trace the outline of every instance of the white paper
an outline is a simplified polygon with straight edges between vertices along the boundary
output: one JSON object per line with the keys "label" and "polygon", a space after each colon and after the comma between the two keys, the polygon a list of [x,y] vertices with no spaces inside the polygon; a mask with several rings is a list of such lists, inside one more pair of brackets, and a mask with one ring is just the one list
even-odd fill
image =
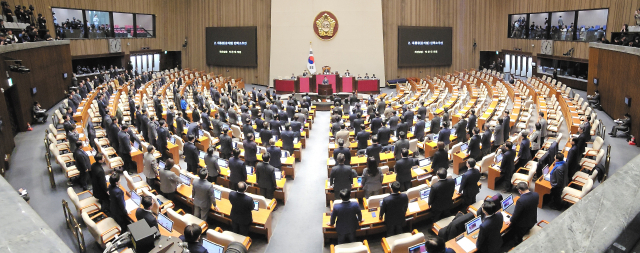
{"label": "white paper", "polygon": [[505,222],[510,221],[510,215],[509,215],[505,212],[501,212],[501,215],[502,213],[504,219],[502,220]]}
{"label": "white paper", "polygon": [[465,252],[469,252],[475,249],[476,249],[476,245],[472,242],[466,237],[463,237],[463,238],[457,241],[457,243]]}
{"label": "white paper", "polygon": [[409,211],[413,213],[414,212],[418,212],[420,211],[420,207],[418,202],[417,201],[415,202],[409,203],[408,207]]}
{"label": "white paper", "polygon": [[420,168],[417,168],[413,169],[414,172],[419,175],[425,173],[424,171],[425,170]]}
{"label": "white paper", "polygon": [[132,201],[134,200],[129,199],[125,201],[126,206],[125,206],[127,213],[129,213],[134,210],[140,207],[134,203],[136,202]]}

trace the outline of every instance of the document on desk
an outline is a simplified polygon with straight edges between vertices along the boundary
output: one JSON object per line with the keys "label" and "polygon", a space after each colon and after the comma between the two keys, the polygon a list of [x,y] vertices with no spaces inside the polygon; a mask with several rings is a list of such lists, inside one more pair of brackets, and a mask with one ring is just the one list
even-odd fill
{"label": "document on desk", "polygon": [[503,221],[506,222],[510,221],[510,217],[512,217],[505,212],[501,212],[501,213],[503,216]]}
{"label": "document on desk", "polygon": [[134,210],[140,207],[131,199],[129,199],[125,201],[125,206],[127,213],[129,213]]}
{"label": "document on desk", "polygon": [[425,170],[420,168],[414,168],[413,170],[416,174],[420,175],[425,173]]}
{"label": "document on desk", "polygon": [[476,247],[475,243],[474,243],[466,237],[464,237],[456,242],[465,252],[470,252],[475,249],[476,249]]}
{"label": "document on desk", "polygon": [[408,206],[409,211],[413,213],[414,212],[418,212],[420,211],[420,207],[418,203],[419,202],[411,202],[413,203],[409,203]]}

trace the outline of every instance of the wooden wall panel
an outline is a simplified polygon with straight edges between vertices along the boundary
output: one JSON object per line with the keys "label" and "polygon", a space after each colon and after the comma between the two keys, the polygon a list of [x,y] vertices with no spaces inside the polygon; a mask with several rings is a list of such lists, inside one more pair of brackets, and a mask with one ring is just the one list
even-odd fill
{"label": "wooden wall panel", "polygon": [[[636,82],[640,79],[640,56],[614,51],[603,49],[591,48],[589,80],[597,77],[599,81],[597,88],[601,95],[600,101],[603,109],[609,115],[614,118],[622,118],[625,113],[630,113],[632,120],[631,135],[640,136],[640,125],[637,123],[640,118],[640,100],[640,83]],[[632,97],[631,106],[630,108],[623,102],[626,96]],[[596,88],[590,81],[588,89],[591,95]]]}

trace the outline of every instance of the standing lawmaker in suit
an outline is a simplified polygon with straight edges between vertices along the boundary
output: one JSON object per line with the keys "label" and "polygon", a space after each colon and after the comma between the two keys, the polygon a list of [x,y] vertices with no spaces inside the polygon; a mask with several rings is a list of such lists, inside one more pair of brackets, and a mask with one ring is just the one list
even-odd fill
{"label": "standing lawmaker in suit", "polygon": [[398,160],[402,158],[401,153],[403,149],[407,149],[408,150],[410,146],[409,142],[410,141],[406,139],[406,132],[402,131],[400,131],[399,134],[399,140],[395,142],[394,155],[395,159]]}
{"label": "standing lawmaker in suit", "polygon": [[192,199],[194,207],[194,216],[204,221],[208,220],[206,219],[212,204],[214,206],[214,210],[218,211],[216,204],[216,200],[214,194],[214,189],[212,184],[207,181],[208,174],[208,170],[205,168],[199,168],[198,175],[200,179],[194,179],[192,185]]}
{"label": "standing lawmaker in suit", "polygon": [[98,199],[102,207],[102,211],[109,210],[109,206],[110,206],[108,190],[104,169],[103,169],[102,165],[105,161],[104,157],[100,152],[94,156],[95,162],[91,166],[90,175],[91,181],[93,188],[93,196]]}
{"label": "standing lawmaker in suit", "polygon": [[494,130],[493,135],[493,142],[492,151],[495,150],[501,145],[505,142],[504,135],[503,130],[504,132],[503,123],[503,119],[501,118],[499,118]]}
{"label": "standing lawmaker in suit", "polygon": [[578,146],[579,138],[575,137],[571,139],[571,145],[572,145],[567,154],[566,160],[567,166],[568,177],[573,177],[573,176],[576,172],[580,170],[580,161],[583,155],[579,152],[579,148]]}
{"label": "standing lawmaker in suit", "polygon": [[230,188],[233,190],[237,190],[238,182],[246,182],[247,178],[245,163],[239,158],[240,152],[239,148],[235,148],[232,152],[233,157],[229,158],[229,164],[230,174],[229,178],[230,184]]}
{"label": "standing lawmaker in suit", "polygon": [[178,184],[182,182],[179,176],[174,173],[171,169],[175,164],[173,158],[168,158],[166,161],[165,169],[160,171],[159,170],[160,186],[160,191],[162,195],[173,201],[176,200],[175,196],[175,192]]}
{"label": "standing lawmaker in suit", "polygon": [[467,131],[466,126],[467,128],[467,121],[463,118],[456,124],[455,128],[455,132],[459,143],[460,142],[467,142]]}
{"label": "standing lawmaker in suit", "polygon": [[237,190],[229,193],[229,201],[232,206],[230,216],[232,223],[232,232],[245,236],[247,236],[249,231],[250,226],[253,221],[252,216],[252,211],[254,208],[254,203],[252,198],[244,193],[247,187],[245,182],[239,182],[232,188],[236,188]]}
{"label": "standing lawmaker in suit", "polygon": [[79,180],[80,180],[80,184],[85,192],[88,188],[87,183],[89,176],[89,172],[91,169],[91,165],[89,157],[86,153],[82,148],[84,144],[80,141],[76,141],[76,149],[73,153],[73,157],[76,162],[76,167],[80,173]]}
{"label": "standing lawmaker in suit", "polygon": [[401,185],[401,191],[405,191],[411,188],[411,182],[412,178],[411,171],[412,167],[415,165],[415,161],[407,156],[409,152],[408,149],[402,149],[401,152],[402,158],[397,161],[394,169],[396,173],[396,179]]}
{"label": "standing lawmaker in suit", "polygon": [[452,200],[455,189],[455,179],[447,179],[447,169],[441,168],[437,170],[437,175],[439,179],[436,183],[431,186],[431,191],[429,195],[428,201],[431,211],[433,215],[433,222],[437,222],[439,220],[443,217],[448,217],[450,214],[450,210],[453,205],[453,200]]}
{"label": "standing lawmaker in suit", "polygon": [[442,141],[444,144],[444,150],[447,151],[449,150],[449,145],[451,141],[450,138],[451,131],[448,127],[448,123],[443,121],[442,126],[443,127],[438,134],[438,141]]}
{"label": "standing lawmaker in suit", "polygon": [[521,243],[524,235],[529,232],[532,227],[537,223],[537,205],[539,201],[539,194],[535,192],[530,192],[527,183],[520,182],[516,187],[520,194],[520,197],[515,204],[515,208],[509,221],[504,222],[511,227],[506,237],[514,240],[516,246]]}
{"label": "standing lawmaker in suit", "polygon": [[[274,192],[277,186],[275,175],[275,168],[271,165],[269,163],[271,157],[269,153],[262,154],[262,162],[258,162],[256,166],[256,181],[260,189],[260,194],[264,196],[265,198],[270,199],[274,199]],[[279,160],[279,157],[274,158]]]}
{"label": "standing lawmaker in suit", "polygon": [[387,230],[387,237],[399,234],[403,232],[402,228],[405,221],[406,212],[408,208],[408,198],[406,194],[401,192],[401,182],[396,181],[391,184],[392,194],[384,198],[380,207],[379,220],[382,221],[384,217],[384,219]]}
{"label": "standing lawmaker in suit", "polygon": [[463,198],[465,206],[471,205],[476,202],[476,197],[479,192],[479,188],[478,184],[480,177],[480,171],[475,168],[476,162],[475,158],[469,158],[466,163],[468,169],[462,176],[461,182],[459,188],[459,194],[461,194]]}
{"label": "standing lawmaker in suit", "polygon": [[503,242],[501,234],[501,230],[503,225],[503,215],[498,211],[500,208],[495,202],[491,201],[485,201],[482,207],[485,217],[480,227],[476,243],[476,248],[478,249],[477,253],[490,253],[499,252]]}
{"label": "standing lawmaker in suit", "polygon": [[478,128],[474,128],[470,140],[468,144],[468,149],[467,151],[469,155],[469,158],[472,158],[476,160],[474,161],[481,161],[483,157],[483,154],[480,145],[482,141],[482,137],[478,134],[479,130]]}
{"label": "standing lawmaker in suit", "polygon": [[353,175],[352,170],[350,165],[345,165],[345,158],[344,154],[338,154],[336,158],[337,165],[332,168],[330,176],[329,182],[333,187],[335,199],[337,200],[340,194],[340,191],[344,189],[351,189],[353,181]]}
{"label": "standing lawmaker in suit", "polygon": [[436,171],[442,168],[447,169],[448,169],[449,165],[448,152],[444,149],[445,145],[443,141],[438,141],[437,144],[437,149],[433,156],[431,158],[432,163],[431,167],[432,167],[434,171]]}
{"label": "standing lawmaker in suit", "polygon": [[350,165],[351,163],[351,153],[349,147],[350,146],[345,146],[345,143],[343,139],[338,139],[337,141],[338,147],[334,149],[333,153],[333,157],[337,162],[337,158],[338,154],[343,154],[345,158],[345,164]]}
{"label": "standing lawmaker in suit", "polygon": [[522,138],[519,151],[517,155],[518,162],[514,168],[516,170],[519,168],[524,167],[532,158],[530,141],[527,137],[528,133],[527,131],[523,131],[521,134]]}
{"label": "standing lawmaker in suit", "polygon": [[127,211],[125,206],[124,193],[119,187],[119,175],[116,173],[112,173],[109,179],[110,186],[109,184],[110,208],[110,213],[109,217],[113,218],[120,227],[121,227],[122,231],[126,231],[128,229],[127,226],[129,223],[129,219]]}
{"label": "standing lawmaker in suit", "polygon": [[117,138],[120,144],[120,156],[123,160],[124,164],[124,168],[123,169],[128,171],[131,172],[137,171],[135,163],[132,161],[131,152],[131,142],[129,134],[127,134],[128,129],[128,125],[124,125],[120,128],[123,130],[118,133],[118,138]]}
{"label": "standing lawmaker in suit", "polygon": [[197,174],[197,170],[199,162],[199,151],[195,145],[194,142],[196,137],[192,135],[188,135],[188,142],[185,143],[183,148],[183,152],[185,157],[184,159],[187,164],[187,171],[188,171],[194,174]]}
{"label": "standing lawmaker in suit", "polygon": [[257,161],[257,145],[254,140],[254,133],[250,133],[244,136],[247,138],[243,141],[243,143],[245,164],[249,166],[255,166],[255,165]]}
{"label": "standing lawmaker in suit", "polygon": [[490,146],[492,145],[491,143],[492,133],[489,124],[485,124],[485,129],[483,133],[482,134],[481,148],[482,152],[482,156],[488,155],[491,151],[492,147]]}
{"label": "standing lawmaker in suit", "polygon": [[414,135],[417,140],[418,138],[418,141],[422,141],[424,140],[425,130],[425,126],[426,124],[424,120],[423,119],[422,115],[419,114],[417,115],[418,121],[415,125]]}
{"label": "standing lawmaker in suit", "polygon": [[350,202],[350,189],[342,189],[339,194],[339,195],[343,202],[334,204],[331,216],[330,221],[327,225],[331,226],[335,225],[338,238],[338,244],[355,242],[355,232],[359,226],[359,222],[362,221],[362,214],[358,202]]}
{"label": "standing lawmaker in suit", "polygon": [[473,133],[473,129],[476,128],[477,121],[477,117],[475,114],[475,110],[473,109],[470,110],[471,115],[469,117],[467,127],[469,135],[472,136],[478,133]]}
{"label": "standing lawmaker in suit", "polygon": [[504,187],[503,192],[507,192],[511,191],[512,186],[511,181],[512,176],[515,171],[515,162],[516,152],[513,148],[513,142],[507,141],[502,149],[503,151],[503,156],[500,167],[500,171],[501,177],[503,181]]}

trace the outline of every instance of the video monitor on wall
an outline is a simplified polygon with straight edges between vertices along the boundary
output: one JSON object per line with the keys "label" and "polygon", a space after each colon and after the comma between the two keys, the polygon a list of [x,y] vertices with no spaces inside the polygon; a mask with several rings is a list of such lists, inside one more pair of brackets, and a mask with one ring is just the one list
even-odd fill
{"label": "video monitor on wall", "polygon": [[528,25],[527,14],[515,14],[513,15],[509,15],[509,38],[519,38],[523,39],[527,38],[527,27]]}
{"label": "video monitor on wall", "polygon": [[577,34],[577,41],[583,41],[590,42],[597,41],[606,36],[607,29],[608,9],[599,9],[597,10],[590,10],[578,11]]}
{"label": "video monitor on wall", "polygon": [[251,26],[249,27],[206,27],[206,57],[207,65],[220,66],[257,67],[257,26]]}
{"label": "video monitor on wall", "polygon": [[551,26],[550,35],[551,39],[556,40],[562,40],[569,41],[573,40],[573,36],[575,29],[574,21],[575,19],[575,11],[566,11],[564,12],[555,12],[551,13]]}
{"label": "video monitor on wall", "polygon": [[434,66],[448,66],[452,64],[452,27],[434,27],[398,26],[398,67],[411,67]]}
{"label": "video monitor on wall", "polygon": [[82,10],[76,9],[52,8],[53,20],[54,25],[56,28],[56,35],[63,39],[72,38],[83,38],[84,34],[83,27],[84,21],[82,13]]}
{"label": "video monitor on wall", "polygon": [[550,25],[549,13],[535,13],[533,14],[529,14],[529,28],[528,39],[537,39],[544,40],[548,39],[548,29]]}
{"label": "video monitor on wall", "polygon": [[110,18],[110,14],[109,12],[89,10],[85,10],[85,20],[87,20],[87,28],[88,38],[103,38],[112,37],[111,25]]}

